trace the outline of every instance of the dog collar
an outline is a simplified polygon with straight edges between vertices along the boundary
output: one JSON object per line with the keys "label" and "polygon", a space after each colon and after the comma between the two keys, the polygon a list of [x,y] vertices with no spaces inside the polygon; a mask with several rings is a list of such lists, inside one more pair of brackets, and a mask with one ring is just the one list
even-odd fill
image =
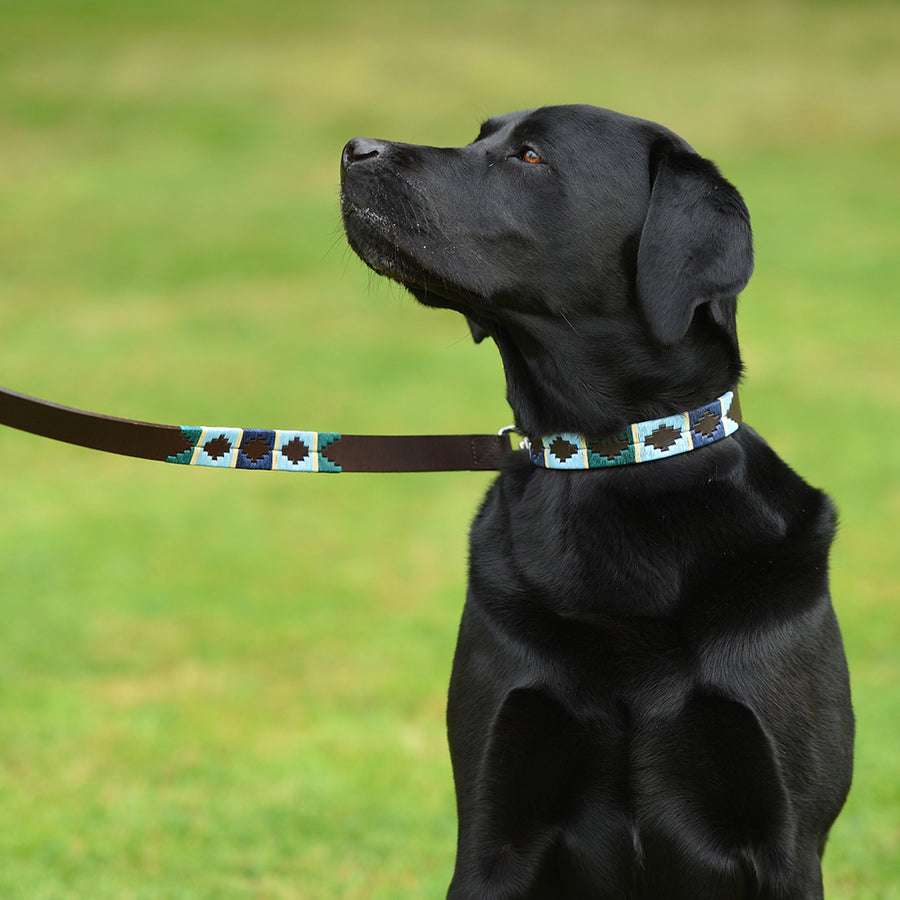
{"label": "dog collar", "polygon": [[734,391],[730,391],[710,403],[688,412],[633,424],[611,436],[592,438],[577,433],[558,433],[541,438],[539,444],[528,445],[534,466],[563,470],[582,470],[611,467],[660,460],[706,446],[731,435],[738,429],[741,421],[739,401]]}

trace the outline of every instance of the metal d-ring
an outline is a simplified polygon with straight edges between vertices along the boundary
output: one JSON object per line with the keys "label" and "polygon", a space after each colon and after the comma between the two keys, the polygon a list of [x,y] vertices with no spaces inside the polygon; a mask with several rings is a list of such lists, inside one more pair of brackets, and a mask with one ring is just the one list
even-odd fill
{"label": "metal d-ring", "polygon": [[[528,437],[523,436],[518,445],[518,449],[528,451],[530,455],[532,451],[532,444]],[[501,437],[513,433],[518,433],[515,425],[508,425],[498,430],[497,434]]]}

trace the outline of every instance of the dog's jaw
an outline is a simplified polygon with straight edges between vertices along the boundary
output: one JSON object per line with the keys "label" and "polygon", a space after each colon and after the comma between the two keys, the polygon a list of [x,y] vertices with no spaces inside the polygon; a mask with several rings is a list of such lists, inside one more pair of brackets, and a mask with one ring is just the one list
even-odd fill
{"label": "dog's jaw", "polygon": [[427,245],[420,244],[415,252],[405,248],[404,239],[396,221],[370,207],[355,202],[343,188],[340,197],[343,223],[349,246],[371,270],[406,287],[419,302],[426,306],[453,309],[467,316],[477,307],[478,297],[458,287],[452,287],[443,276],[425,266],[422,258],[427,255]]}
{"label": "dog's jaw", "polygon": [[344,228],[350,247],[377,274],[403,282],[410,273],[403,271],[407,268],[396,238],[396,225],[388,217],[376,212],[370,207],[359,206],[352,201],[343,189],[341,195],[341,205]]}

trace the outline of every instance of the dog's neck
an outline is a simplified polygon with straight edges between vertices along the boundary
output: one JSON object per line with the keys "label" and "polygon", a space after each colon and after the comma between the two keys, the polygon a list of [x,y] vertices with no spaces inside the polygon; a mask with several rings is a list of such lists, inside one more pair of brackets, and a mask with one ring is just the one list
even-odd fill
{"label": "dog's neck", "polygon": [[649,342],[637,322],[597,322],[595,335],[591,333],[591,322],[543,322],[537,338],[535,330],[490,323],[487,329],[499,348],[506,375],[508,397],[519,431],[537,445],[544,436],[575,433],[597,438],[614,436],[633,423],[646,422],[696,409],[733,389],[739,383],[742,367],[735,337],[701,314],[679,345],[664,349]]}

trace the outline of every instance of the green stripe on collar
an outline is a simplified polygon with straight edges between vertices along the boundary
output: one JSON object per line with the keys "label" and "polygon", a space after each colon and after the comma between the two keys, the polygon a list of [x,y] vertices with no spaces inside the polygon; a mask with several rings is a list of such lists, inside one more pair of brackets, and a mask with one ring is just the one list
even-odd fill
{"label": "green stripe on collar", "polygon": [[531,458],[535,466],[563,470],[582,470],[611,467],[660,460],[706,446],[737,432],[741,419],[735,393],[730,391],[710,403],[691,411],[631,425],[614,435],[601,438],[592,438],[573,433],[560,433],[543,437],[538,445],[531,446]]}

